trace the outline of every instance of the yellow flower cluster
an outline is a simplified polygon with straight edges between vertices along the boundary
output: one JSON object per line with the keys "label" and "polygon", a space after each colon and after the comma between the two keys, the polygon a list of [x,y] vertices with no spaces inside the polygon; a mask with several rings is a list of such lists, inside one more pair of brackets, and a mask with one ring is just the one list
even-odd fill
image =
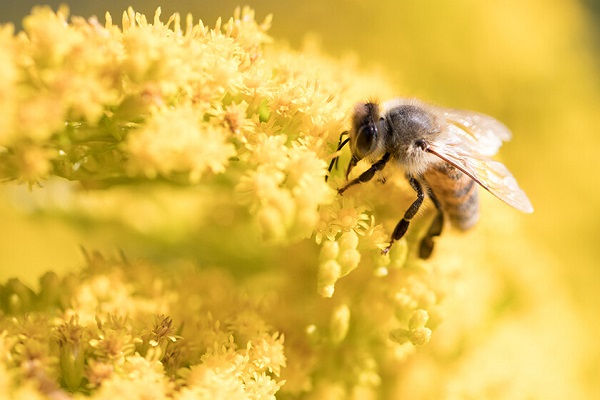
{"label": "yellow flower cluster", "polygon": [[287,138],[283,135],[275,136],[262,135],[252,147],[249,162],[254,167],[242,176],[236,190],[242,203],[248,205],[251,212],[256,213],[264,238],[281,240],[287,238],[293,240],[310,236],[319,217],[318,206],[333,199],[334,191],[325,183],[324,176],[326,163],[317,157],[315,153],[301,144],[288,148],[285,144]]}
{"label": "yellow flower cluster", "polygon": [[[43,291],[25,297],[18,280],[3,286],[3,293],[11,293],[13,318],[3,318],[0,322],[1,368],[12,368],[8,378],[0,387],[2,398],[19,398],[26,389],[51,398],[66,398],[66,391],[81,392],[92,391],[96,399],[123,398],[272,398],[284,382],[278,379],[286,363],[282,335],[274,331],[264,322],[265,312],[247,303],[242,293],[235,294],[232,283],[221,274],[211,272],[199,273],[188,267],[175,278],[159,273],[154,267],[107,260],[95,253],[89,256],[85,275],[71,276],[61,279],[49,272],[40,282]],[[143,271],[152,281],[152,288],[138,279]],[[188,283],[188,290],[177,290],[183,279]],[[34,312],[42,307],[50,311],[47,315]],[[221,286],[207,290],[206,286],[217,283]],[[28,386],[15,385],[24,378]],[[2,310],[7,313],[7,303],[2,303]],[[161,311],[173,316],[167,318]],[[187,304],[185,311],[180,304]],[[211,309],[219,315],[213,316]]]}
{"label": "yellow flower cluster", "polygon": [[0,114],[3,125],[0,141],[3,178],[34,184],[56,175],[94,187],[130,180],[157,179],[196,184],[203,179],[227,172],[239,180],[236,189],[240,203],[249,208],[265,238],[276,241],[294,241],[311,235],[317,225],[317,242],[324,236],[333,241],[340,232],[364,228],[365,214],[350,217],[355,209],[353,204],[343,208],[332,202],[335,192],[324,180],[332,146],[345,125],[346,113],[353,103],[369,94],[386,92],[383,84],[357,75],[353,67],[340,72],[337,64],[314,52],[300,55],[284,49],[264,49],[270,18],[258,25],[250,9],[238,10],[234,18],[211,29],[187,16],[185,29],[176,13],[164,25],[158,10],[152,23],[130,9],[123,14],[122,29],[114,25],[109,14],[105,25],[75,17],[68,23],[68,10],[62,7],[56,14],[47,8],[37,8],[24,21],[24,31],[14,37],[9,27],[3,28],[0,45],[6,55],[0,65]]}
{"label": "yellow flower cluster", "polygon": [[[352,60],[331,60],[309,46],[300,53],[271,44],[266,32],[271,20],[258,24],[251,9],[237,10],[233,18],[209,28],[187,16],[184,28],[177,13],[163,24],[158,10],[152,23],[130,9],[124,13],[120,29],[107,14],[106,23],[67,17],[67,9],[37,8],[24,22],[24,32],[17,34],[3,27],[0,46],[8,55],[0,61],[0,111],[0,173],[3,179],[44,184],[46,192],[59,187],[57,199],[36,202],[37,209],[103,226],[113,224],[109,235],[117,246],[136,250],[177,272],[167,278],[153,266],[88,257],[88,270],[61,280],[54,273],[44,276],[39,294],[14,280],[4,286],[2,299],[4,345],[0,367],[16,371],[3,390],[11,396],[20,393],[14,382],[29,380],[37,392],[52,398],[70,392],[106,398],[127,394],[127,398],[273,398],[278,391],[290,394],[361,393],[373,396],[388,389],[384,380],[390,367],[395,370],[421,345],[427,344],[441,321],[440,304],[445,292],[446,269],[416,260],[409,250],[423,227],[416,220],[408,236],[395,244],[388,257],[380,254],[410,192],[400,177],[390,177],[385,186],[372,181],[377,190],[351,190],[339,197],[334,190],[342,184],[341,172],[335,169],[328,183],[324,180],[341,132],[348,128],[347,114],[355,102],[374,96],[391,97],[389,83],[359,72]],[[170,267],[179,258],[192,258],[203,272]],[[65,178],[91,190],[83,193],[55,177]]]}
{"label": "yellow flower cluster", "polygon": [[[208,26],[190,16],[149,19],[128,9],[118,21],[68,17],[67,9],[36,8],[23,22],[23,32],[0,26],[0,177],[7,182],[0,186],[0,218],[3,228],[0,272],[20,277],[0,283],[0,398],[52,399],[89,398],[292,398],[531,399],[598,398],[594,373],[597,360],[591,317],[597,309],[589,295],[574,306],[564,285],[565,269],[552,252],[539,246],[539,238],[521,227],[518,215],[482,191],[481,221],[471,232],[459,235],[447,229],[437,241],[432,260],[416,260],[413,249],[431,217],[425,204],[405,237],[395,243],[387,257],[380,254],[403,211],[415,198],[401,174],[388,174],[385,185],[375,179],[337,196],[349,152],[345,148],[327,183],[323,179],[354,103],[375,97],[383,100],[403,94],[379,73],[362,73],[353,58],[329,59],[308,40],[299,52],[272,41],[266,32],[271,20],[257,22],[251,9],[237,10],[233,18]],[[502,18],[476,18],[455,37],[483,55],[499,55],[486,39],[499,36],[508,64],[494,64],[500,77],[490,81],[486,62],[465,62],[451,46],[441,46],[428,35],[398,35],[397,24],[381,24],[376,33],[383,39],[396,37],[400,51],[379,52],[371,41],[357,41],[364,62],[387,61],[426,96],[472,104],[474,91],[454,90],[466,81],[487,95],[477,107],[501,110],[522,144],[512,148],[529,167],[533,154],[520,146],[537,148],[537,136],[548,138],[593,108],[597,95],[584,89],[576,102],[565,107],[560,82],[572,92],[572,76],[592,69],[577,43],[586,24],[579,9],[565,1],[548,13],[551,22],[525,42]],[[402,11],[406,33],[415,33],[414,15],[433,18],[439,38],[466,10],[476,16],[490,16],[490,7],[475,2],[453,3],[451,9],[388,1],[386,16]],[[110,254],[117,247],[125,255],[111,259],[88,254],[85,268],[69,273],[58,270],[81,262],[53,254],[81,245]],[[520,11],[520,21],[533,28],[548,5],[538,0]],[[534,112],[541,93],[547,96],[546,125],[517,114]],[[571,172],[563,164],[546,181],[548,188]],[[515,16],[516,7],[493,6],[492,15]],[[552,88],[524,96],[515,85],[531,86]],[[54,269],[35,284],[33,265]],[[543,216],[531,222],[541,234],[548,225]],[[591,294],[595,288],[583,274],[578,278]],[[577,250],[562,258],[585,260]],[[581,208],[581,221],[588,221],[590,212]],[[582,241],[571,223],[572,241]],[[425,56],[421,61],[406,56],[411,53]],[[366,167],[359,162],[352,176]]]}
{"label": "yellow flower cluster", "polygon": [[190,182],[198,182],[205,173],[220,173],[224,171],[230,157],[235,156],[235,150],[232,144],[226,142],[228,134],[224,127],[210,127],[201,123],[201,116],[191,107],[184,106],[158,114],[140,128],[129,135],[123,149],[132,157],[129,166],[133,174],[140,173],[150,178],[154,178],[158,175],[167,176],[178,173],[188,173]]}

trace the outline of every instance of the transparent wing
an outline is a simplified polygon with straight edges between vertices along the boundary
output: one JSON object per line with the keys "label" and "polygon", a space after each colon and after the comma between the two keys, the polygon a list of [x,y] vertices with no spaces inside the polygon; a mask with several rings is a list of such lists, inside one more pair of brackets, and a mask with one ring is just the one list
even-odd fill
{"label": "transparent wing", "polygon": [[455,141],[461,140],[464,146],[468,146],[472,154],[478,155],[489,156],[496,154],[503,141],[508,141],[512,137],[510,130],[503,124],[497,120],[489,116],[471,111],[442,108],[438,108],[438,110],[446,120],[448,133],[453,137]]}
{"label": "transparent wing", "polygon": [[454,166],[466,174],[487,190],[497,197],[511,206],[523,212],[530,213],[534,211],[531,203],[524,191],[520,188],[516,180],[505,166],[501,163],[486,157],[481,157],[473,156],[468,146],[461,142],[456,143],[446,143],[442,144],[430,143],[426,150]]}

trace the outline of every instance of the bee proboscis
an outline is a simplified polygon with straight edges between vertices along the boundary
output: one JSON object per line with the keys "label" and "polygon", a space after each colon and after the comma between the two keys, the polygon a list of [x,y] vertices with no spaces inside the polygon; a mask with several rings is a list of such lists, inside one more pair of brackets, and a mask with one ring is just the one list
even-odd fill
{"label": "bee proboscis", "polygon": [[[505,125],[490,116],[470,111],[451,109],[429,105],[414,99],[397,98],[381,104],[374,102],[359,103],[355,106],[352,116],[352,129],[341,136],[338,152],[349,142],[352,156],[346,171],[346,178],[360,160],[365,159],[372,163],[368,169],[339,189],[337,193],[342,194],[350,187],[370,180],[390,162],[402,167],[411,186],[417,194],[417,198],[409,207],[393,231],[389,245],[383,252],[387,253],[394,242],[404,236],[412,220],[428,195],[436,208],[436,215],[419,246],[419,257],[428,259],[434,248],[433,239],[441,234],[446,216],[450,219],[451,225],[461,230],[467,230],[477,222],[479,214],[478,184],[509,205],[525,213],[533,212],[532,204],[508,169],[501,163],[491,158],[498,150],[503,142],[511,139],[511,133]],[[335,157],[328,168],[330,172],[339,157]],[[348,138],[341,140],[346,133]]]}

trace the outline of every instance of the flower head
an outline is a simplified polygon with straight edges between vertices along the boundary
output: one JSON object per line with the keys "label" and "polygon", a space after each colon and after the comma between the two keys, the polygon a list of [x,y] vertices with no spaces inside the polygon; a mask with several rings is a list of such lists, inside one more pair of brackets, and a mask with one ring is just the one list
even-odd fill
{"label": "flower head", "polygon": [[[380,183],[375,179],[338,195],[335,191],[344,184],[342,168],[326,169],[333,157],[340,155],[340,165],[348,162],[348,149],[337,151],[340,134],[350,128],[348,114],[355,102],[374,97],[389,98],[395,88],[383,74],[362,73],[356,60],[328,58],[310,40],[298,51],[271,40],[267,32],[272,20],[256,21],[254,11],[246,7],[212,25],[176,14],[164,19],[159,8],[151,19],[128,8],[117,25],[107,13],[106,23],[69,16],[68,10],[40,7],[23,21],[24,31],[16,34],[10,26],[0,27],[0,174],[2,181],[25,182],[36,189],[26,193],[17,185],[3,185],[0,212],[11,213],[4,223],[11,240],[20,240],[12,207],[48,223],[34,229],[55,236],[55,223],[81,234],[74,243],[122,250],[116,258],[84,250],[84,267],[69,273],[46,273],[35,286],[13,278],[0,285],[0,398],[155,398],[160,399],[313,397],[332,398],[420,397],[415,390],[431,390],[428,397],[504,397],[503,378],[522,362],[522,327],[527,325],[530,343],[536,343],[544,330],[563,340],[557,321],[569,327],[569,341],[579,340],[572,315],[556,306],[558,297],[536,293],[545,288],[534,266],[549,259],[533,251],[524,262],[503,246],[520,238],[517,221],[484,202],[493,223],[466,239],[450,233],[437,240],[437,254],[429,261],[419,260],[414,251],[433,214],[426,209],[411,221],[411,231],[382,256],[402,212],[414,201],[414,195],[400,174]],[[553,305],[551,314],[533,306],[534,318],[524,318],[527,298]],[[489,371],[484,384],[470,386],[473,371]],[[495,337],[489,326],[509,320],[509,329]],[[450,379],[432,379],[433,385],[420,385],[424,376]],[[571,352],[555,364],[574,363]],[[367,167],[360,161],[352,176]]]}

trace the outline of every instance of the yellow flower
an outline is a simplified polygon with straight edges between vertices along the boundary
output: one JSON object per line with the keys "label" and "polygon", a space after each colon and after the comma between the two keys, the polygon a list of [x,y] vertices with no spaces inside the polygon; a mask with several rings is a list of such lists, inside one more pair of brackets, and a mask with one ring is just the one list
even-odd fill
{"label": "yellow flower", "polygon": [[249,105],[246,101],[242,101],[238,104],[234,103],[227,105],[224,107],[219,103],[215,104],[215,108],[212,112],[220,123],[228,127],[232,134],[239,139],[244,143],[248,142],[246,136],[253,134],[255,130],[255,122],[248,118],[248,109]]}
{"label": "yellow flower", "polygon": [[10,142],[14,133],[17,116],[17,105],[14,100],[17,94],[17,89],[16,85],[19,75],[19,71],[16,64],[17,48],[13,35],[14,28],[10,25],[0,26],[0,52],[2,56],[0,60],[0,147]]}
{"label": "yellow flower", "polygon": [[[449,231],[437,240],[433,259],[420,261],[414,251],[431,215],[426,209],[411,221],[411,231],[382,256],[396,222],[415,197],[401,174],[391,175],[384,184],[375,180],[338,195],[349,150],[336,151],[340,133],[350,128],[348,114],[355,102],[374,97],[389,98],[396,89],[384,75],[360,72],[357,60],[329,58],[308,40],[299,52],[272,41],[266,32],[272,19],[257,22],[251,8],[237,9],[233,17],[210,26],[175,14],[162,22],[160,8],[150,20],[128,8],[117,26],[107,14],[106,23],[69,16],[67,9],[36,8],[24,22],[24,31],[16,35],[11,27],[0,28],[0,178],[42,185],[30,193],[15,185],[5,185],[0,200],[0,213],[5,211],[6,241],[23,232],[13,221],[21,218],[10,206],[68,228],[86,245],[122,250],[122,255],[112,258],[84,251],[85,267],[68,273],[47,273],[34,287],[14,278],[0,285],[0,398],[155,398],[160,399],[313,397],[320,398],[440,397],[519,394],[520,383],[548,383],[535,374],[549,366],[543,351],[521,352],[523,328],[531,344],[543,338],[565,339],[560,330],[547,329],[559,318],[568,329],[574,352],[551,352],[557,360],[550,376],[571,379],[569,373],[582,354],[585,333],[571,311],[535,267],[552,259],[533,245],[528,258],[507,250],[512,242],[525,246],[529,240],[506,210],[482,201],[482,222],[475,232],[461,235]],[[520,372],[517,383],[505,389],[504,380],[509,381],[514,367]],[[328,176],[327,165],[338,154],[341,165]],[[531,358],[544,368],[521,367],[524,358]],[[36,225],[51,245],[59,239]],[[419,385],[425,376],[434,378],[431,385]],[[556,341],[548,340],[545,347],[554,350]],[[367,167],[362,161],[352,175]]]}
{"label": "yellow flower", "polygon": [[235,154],[235,149],[227,141],[230,134],[221,126],[213,126],[203,123],[195,110],[191,107],[181,107],[171,110],[166,110],[153,116],[145,125],[129,134],[123,148],[131,157],[129,162],[131,174],[135,174],[140,171],[149,178],[154,178],[158,175],[169,176],[184,173],[189,173],[190,182],[196,183],[207,173],[218,173],[223,172],[231,157]]}
{"label": "yellow flower", "polygon": [[30,144],[24,144],[13,148],[13,153],[8,156],[6,161],[5,168],[7,168],[7,175],[16,174],[15,178],[20,182],[27,183],[30,187],[34,185],[39,184],[49,176],[52,170],[51,161],[55,155],[54,151],[46,148]]}
{"label": "yellow flower", "polygon": [[321,211],[321,219],[317,226],[316,242],[320,243],[324,237],[333,240],[338,233],[351,230],[355,230],[357,233],[361,233],[368,225],[365,223],[370,219],[364,212],[367,206],[356,206],[353,198],[349,197],[343,197],[337,200],[333,204],[323,207]]}
{"label": "yellow flower", "polygon": [[110,378],[104,380],[101,386],[94,396],[97,399],[131,398],[164,399],[171,390],[172,385],[163,373],[163,368],[160,362],[147,360],[137,354],[127,358],[126,362],[118,368]]}

